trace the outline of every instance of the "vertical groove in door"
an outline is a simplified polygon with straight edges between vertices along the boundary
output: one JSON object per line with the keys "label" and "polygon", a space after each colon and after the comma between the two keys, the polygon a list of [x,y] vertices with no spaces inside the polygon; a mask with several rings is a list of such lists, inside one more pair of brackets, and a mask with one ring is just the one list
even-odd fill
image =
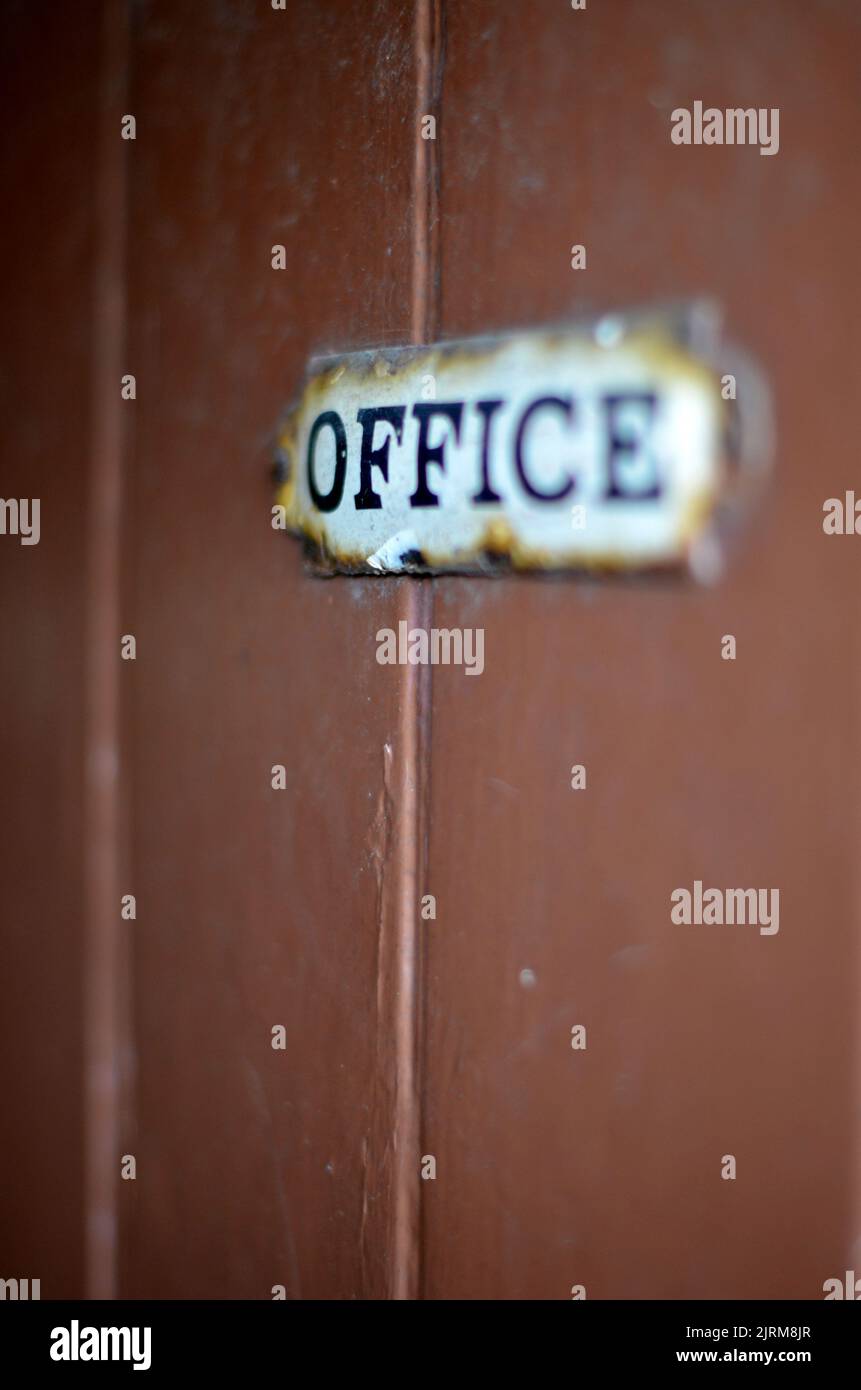
{"label": "vertical groove in door", "polygon": [[93,306],[94,352],[88,516],[84,799],[85,835],[84,891],[85,907],[84,999],[85,1005],[86,1282],[89,1298],[113,1298],[117,1290],[117,1188],[120,1158],[118,1140],[119,1071],[120,891],[118,864],[119,761],[120,577],[124,411],[130,407],[121,400],[125,322],[126,163],[133,145],[121,139],[121,118],[126,112],[128,49],[128,14],[125,0],[105,0],[102,16]]}
{"label": "vertical groove in door", "polygon": [[415,29],[417,97],[413,196],[414,260],[412,287],[412,341],[417,344],[429,342],[436,333],[439,314],[439,163],[437,155],[438,129],[434,138],[424,139],[422,133],[422,119],[430,114],[439,124],[443,55],[443,0],[416,0],[416,22]]}
{"label": "vertical groove in door", "polygon": [[[420,1068],[422,993],[420,902],[425,885],[430,744],[431,666],[408,666],[404,668],[399,734],[400,753],[398,798],[402,828],[398,855],[396,1006],[397,1085],[395,1098],[393,1298],[412,1299],[418,1297],[420,1284],[420,1223],[421,1183],[419,1169],[421,1138]],[[430,114],[437,120],[442,58],[442,0],[416,0],[415,23],[416,92],[413,204],[412,342],[419,344],[432,340],[438,319],[439,273],[438,163],[436,139],[422,138],[422,120]],[[403,617],[409,628],[432,625],[433,603],[431,580],[407,580],[402,583]]]}

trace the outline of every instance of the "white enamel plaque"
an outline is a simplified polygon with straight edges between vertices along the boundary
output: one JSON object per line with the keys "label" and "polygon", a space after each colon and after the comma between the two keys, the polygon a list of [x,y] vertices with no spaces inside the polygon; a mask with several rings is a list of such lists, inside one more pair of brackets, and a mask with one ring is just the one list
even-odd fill
{"label": "white enamel plaque", "polygon": [[734,487],[730,439],[738,382],[721,355],[715,314],[705,305],[682,310],[609,316],[563,329],[430,346],[372,350],[312,362],[303,394],[286,419],[279,438],[281,481],[272,523],[305,537],[322,567],[349,573],[493,572],[497,570],[636,569],[676,566],[714,552],[715,521]]}

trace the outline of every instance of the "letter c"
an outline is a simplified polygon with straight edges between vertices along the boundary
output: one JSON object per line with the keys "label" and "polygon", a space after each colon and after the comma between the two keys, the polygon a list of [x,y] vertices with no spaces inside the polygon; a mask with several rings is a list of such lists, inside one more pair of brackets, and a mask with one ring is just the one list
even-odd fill
{"label": "letter c", "polygon": [[574,405],[571,397],[546,396],[534,400],[523,413],[518,426],[515,444],[515,464],[522,484],[528,495],[541,501],[552,502],[562,500],[574,490],[575,484],[574,479],[570,476],[554,491],[544,492],[535,487],[527,476],[523,450],[524,435],[533,413],[545,407],[553,407],[562,412],[567,422],[572,421]]}

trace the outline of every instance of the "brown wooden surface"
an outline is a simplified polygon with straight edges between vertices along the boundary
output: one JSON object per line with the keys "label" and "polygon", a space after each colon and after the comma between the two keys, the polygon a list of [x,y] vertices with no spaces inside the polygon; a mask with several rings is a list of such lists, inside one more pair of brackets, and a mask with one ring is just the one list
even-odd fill
{"label": "brown wooden surface", "polygon": [[[725,303],[731,332],[768,366],[775,392],[780,441],[775,489],[724,583],[714,591],[513,581],[486,587],[448,578],[435,585],[435,623],[486,627],[486,671],[480,681],[434,672],[430,880],[441,908],[428,937],[425,1149],[438,1155],[438,1181],[423,1186],[424,1292],[427,1297],[566,1297],[577,1282],[593,1297],[817,1297],[830,1271],[850,1267],[855,963],[853,630],[858,618],[852,543],[821,534],[822,501],[852,485],[858,371],[854,153],[861,124],[853,75],[861,40],[854,6],[690,4],[528,7],[541,22],[523,23],[523,6],[480,0],[448,7],[441,200],[443,336],[557,318],[574,309],[709,292]],[[702,98],[714,106],[780,107],[782,150],[772,158],[748,148],[676,148],[668,138],[669,111]],[[700,878],[708,885],[780,887],[782,923],[773,939],[743,929],[671,926],[669,892]],[[587,271],[570,270],[571,244],[587,245]],[[587,791],[570,790],[571,764],[587,765]],[[737,662],[720,660],[722,634],[736,634]],[[587,1025],[587,1051],[570,1050],[572,1024]],[[737,1156],[737,1181],[720,1180],[722,1154]],[[534,988],[519,986],[520,969],[535,971]]]}
{"label": "brown wooden surface", "polygon": [[0,867],[3,890],[0,986],[0,1056],[3,1062],[3,1118],[0,1157],[0,1278],[40,1279],[43,1298],[80,1295],[84,1285],[84,1053],[82,973],[84,854],[82,823],[84,735],[87,478],[90,440],[89,381],[93,361],[92,302],[96,172],[93,157],[98,121],[99,14],[96,5],[76,6],[76,16],[47,23],[42,9],[18,2],[4,8],[3,78],[0,89],[4,135],[0,165],[5,211],[0,223],[0,257],[5,281],[0,409],[3,420],[0,472],[2,497],[40,497],[41,540],[25,547],[14,536],[0,536],[0,756],[3,814]]}
{"label": "brown wooden surface", "polygon": [[[98,146],[101,6],[46,26],[31,6],[11,6],[6,24],[4,188],[22,190],[4,227],[14,352],[3,371],[4,495],[42,495],[42,544],[29,549],[1,536],[5,784],[2,1039],[10,1140],[1,1147],[3,1277],[42,1277],[43,1296],[111,1290],[124,1297],[267,1297],[276,1283],[292,1298],[566,1298],[581,1283],[590,1297],[820,1297],[823,1280],[851,1267],[857,1223],[856,566],[852,540],[823,537],[821,502],[856,484],[859,14],[852,3],[680,0],[571,9],[561,0],[292,0],[283,14],[266,3],[149,0],[131,8],[124,80],[138,138],[126,147],[127,229],[97,213],[112,182]],[[721,585],[315,579],[269,521],[274,426],[313,352],[554,322],[572,311],[703,293],[723,301],[732,336],[756,352],[774,383],[779,439],[775,486]],[[117,623],[138,638],[137,660],[116,670],[121,716],[120,819],[104,843],[84,842],[84,692],[98,687],[83,590],[95,543],[86,517],[118,466],[124,493]],[[127,366],[138,380],[122,440],[89,404],[95,362],[111,361],[99,301],[99,229],[123,240]],[[378,667],[375,633],[399,620],[486,628],[485,674]],[[668,113],[699,98],[716,106],[780,107],[781,152],[672,146]],[[669,893],[699,878],[712,885],[780,888],[781,932],[670,925]],[[137,920],[110,936],[112,872],[137,900]],[[95,1106],[93,1062],[114,1028],[117,1074]],[[84,1001],[97,998],[108,1028],[86,1044]],[[420,114],[440,119],[434,147],[416,144]],[[437,896],[436,921],[418,919],[421,892]],[[420,1155],[437,1157],[436,1181],[418,1181]],[[571,764],[587,765],[588,790],[570,790]],[[119,1181],[121,1154],[136,1155],[137,1180]],[[571,244],[587,245],[588,270],[570,269]],[[719,659],[723,633],[738,638],[736,663]],[[587,1026],[587,1051],[570,1050],[573,1024]],[[720,1180],[724,1153],[737,1156],[738,1180]],[[286,245],[287,271],[270,269],[272,244]],[[287,766],[287,791],[270,789],[274,763]],[[286,1052],[270,1047],[275,1024],[287,1027]]]}
{"label": "brown wooden surface", "polygon": [[[134,1011],[138,1075],[133,1135],[139,1178],[121,1190],[126,1232],[120,1288],[128,1296],[268,1297],[277,1283],[292,1297],[379,1297],[391,1290],[391,981],[377,994],[388,948],[382,900],[392,852],[384,751],[397,730],[401,672],[381,681],[373,634],[396,619],[409,586],[321,582],[304,574],[300,550],[270,528],[272,442],[277,418],[299,383],[309,354],[336,345],[410,336],[413,144],[401,134],[412,112],[414,68],[411,6],[388,3],[357,25],[354,6],[306,2],[279,14],[259,5],[205,13],[195,3],[151,5],[135,33],[132,102],[138,121],[131,213],[131,351],[139,381],[131,504],[131,626],[140,643],[136,667],[127,671],[131,723],[135,892]],[[286,245],[287,271],[270,268],[272,244]],[[271,790],[270,768],[286,765],[287,791]],[[271,1027],[287,1027],[286,1052],[271,1049]]]}

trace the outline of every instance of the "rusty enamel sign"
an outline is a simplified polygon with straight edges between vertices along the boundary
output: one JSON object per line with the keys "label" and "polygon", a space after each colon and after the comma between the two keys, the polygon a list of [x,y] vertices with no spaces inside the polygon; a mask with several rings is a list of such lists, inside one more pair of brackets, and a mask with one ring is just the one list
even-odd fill
{"label": "rusty enamel sign", "polygon": [[722,534],[768,455],[768,402],[760,375],[747,360],[722,346],[717,312],[706,303],[672,311],[607,316],[556,330],[424,347],[380,348],[312,362],[302,396],[287,417],[279,438],[281,480],[272,524],[305,537],[320,566],[331,571],[373,574],[585,569],[648,569],[687,564],[707,578],[719,570]]}

